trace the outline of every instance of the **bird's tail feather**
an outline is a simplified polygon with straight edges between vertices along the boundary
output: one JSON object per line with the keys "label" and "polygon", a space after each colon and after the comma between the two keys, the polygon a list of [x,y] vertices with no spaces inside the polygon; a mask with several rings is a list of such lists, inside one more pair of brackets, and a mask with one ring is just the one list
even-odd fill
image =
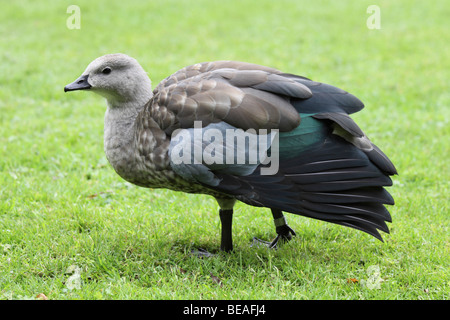
{"label": "bird's tail feather", "polygon": [[238,177],[234,176],[222,177],[222,182],[219,187],[235,195],[237,199],[252,205],[268,207],[358,229],[383,240],[378,231],[390,232],[385,222],[391,222],[391,217],[384,204],[394,205],[394,200],[384,187],[393,185],[389,176],[377,167],[364,152],[348,143],[339,137],[329,137],[326,142],[294,158],[285,161],[281,160],[279,172],[271,176],[264,176],[256,172],[251,175]]}

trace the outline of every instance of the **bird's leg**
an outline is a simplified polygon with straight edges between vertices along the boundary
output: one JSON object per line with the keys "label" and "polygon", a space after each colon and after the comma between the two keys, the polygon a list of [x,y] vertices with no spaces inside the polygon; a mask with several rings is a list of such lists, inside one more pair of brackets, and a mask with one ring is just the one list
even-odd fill
{"label": "bird's leg", "polygon": [[232,226],[233,210],[224,210],[220,209],[219,214],[221,222],[222,229],[221,232],[221,244],[220,249],[225,252],[230,252],[233,250],[232,235]]}
{"label": "bird's leg", "polygon": [[[221,241],[220,250],[226,252],[230,252],[233,250],[232,235],[232,227],[233,209],[229,209],[225,210],[221,209],[220,208],[219,213],[221,224]],[[211,257],[215,255],[203,249],[192,250],[192,254],[196,256],[201,258],[206,257]]]}
{"label": "bird's leg", "polygon": [[217,201],[220,207],[219,213],[221,224],[221,244],[220,249],[225,252],[230,252],[233,250],[232,235],[232,228],[233,208],[236,201],[234,198],[216,198]]}
{"label": "bird's leg", "polygon": [[261,243],[271,248],[276,248],[279,242],[286,242],[292,239],[292,236],[296,235],[295,231],[290,227],[288,225],[286,219],[281,210],[271,209],[274,220],[277,235],[275,239],[271,242],[264,241],[257,238],[253,238],[253,243]]}
{"label": "bird's leg", "polygon": [[[232,198],[216,198],[217,201],[220,207],[219,213],[221,224],[221,243],[220,250],[226,252],[230,252],[233,250],[232,235],[232,228],[233,208],[236,200]],[[207,257],[211,257],[215,255],[203,249],[198,249],[191,252],[195,256],[200,258]]]}

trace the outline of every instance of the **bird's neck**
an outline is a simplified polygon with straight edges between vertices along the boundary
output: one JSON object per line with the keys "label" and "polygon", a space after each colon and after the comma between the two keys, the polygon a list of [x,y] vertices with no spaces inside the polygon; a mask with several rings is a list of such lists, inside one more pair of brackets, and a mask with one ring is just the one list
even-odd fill
{"label": "bird's neck", "polygon": [[125,91],[115,96],[111,95],[112,96],[105,95],[107,103],[107,110],[105,115],[104,130],[104,147],[108,157],[108,152],[106,151],[123,146],[130,146],[136,129],[135,121],[140,111],[142,111],[147,102],[151,99],[153,95],[151,87],[151,82],[147,75],[143,73],[139,82],[134,85],[124,82]]}
{"label": "bird's neck", "polygon": [[118,157],[121,153],[125,155],[124,151],[131,145],[134,137],[135,126],[135,122],[138,112],[139,112],[137,108],[128,108],[124,109],[120,108],[114,108],[108,107],[108,108],[105,114],[104,125],[104,150],[109,161],[113,166]]}
{"label": "bird's neck", "polygon": [[109,92],[98,92],[102,95],[106,98],[107,105],[109,110],[117,109],[122,111],[120,112],[139,112],[144,106],[153,96],[151,81],[145,73],[132,83],[123,82],[123,88],[120,88],[120,92],[113,93]]}
{"label": "bird's neck", "polygon": [[107,159],[119,174],[120,167],[128,160],[134,159],[136,128],[136,119],[140,111],[142,111],[145,105],[152,98],[151,90],[147,90],[150,94],[137,95],[133,101],[119,103],[116,101],[107,100],[108,107],[104,119],[104,149]]}

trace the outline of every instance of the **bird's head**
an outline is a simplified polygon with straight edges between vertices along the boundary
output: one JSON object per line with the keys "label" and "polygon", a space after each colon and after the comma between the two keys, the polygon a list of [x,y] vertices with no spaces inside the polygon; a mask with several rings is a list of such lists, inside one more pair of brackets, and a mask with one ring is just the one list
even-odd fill
{"label": "bird's head", "polygon": [[99,94],[106,98],[109,107],[117,107],[128,104],[145,104],[151,97],[152,93],[150,80],[146,73],[140,65],[135,59],[124,54],[119,53],[117,54],[110,54],[99,57],[90,63],[80,77],[73,82],[64,87],[64,92],[79,90],[88,90]]}

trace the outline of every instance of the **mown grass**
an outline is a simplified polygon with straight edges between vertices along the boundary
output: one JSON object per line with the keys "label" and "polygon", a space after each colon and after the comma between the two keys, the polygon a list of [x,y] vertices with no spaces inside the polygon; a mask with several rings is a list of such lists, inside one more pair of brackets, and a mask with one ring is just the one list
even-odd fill
{"label": "mown grass", "polygon": [[[306,1],[145,1],[99,1],[14,1],[2,6],[0,15],[0,299],[33,299],[40,293],[54,299],[449,299],[449,269],[449,109],[448,72],[450,68],[448,23],[449,9],[446,1],[435,1],[431,4],[417,1],[317,1],[312,4]],[[189,195],[162,190],[140,189],[122,181],[105,161],[102,142],[104,102],[100,97],[85,93],[65,95],[62,87],[75,79],[95,57],[111,52],[124,52],[138,59],[156,83],[185,65],[208,60],[235,59],[268,65],[336,85],[355,94],[365,102],[366,108],[354,117],[371,138],[391,157],[399,171],[390,190],[396,200],[392,213],[391,232],[382,243],[361,232],[301,217],[287,216],[298,237],[275,252],[250,246],[252,236],[271,239],[274,232],[269,211],[239,204],[236,209],[234,221],[235,252],[208,259],[198,259],[188,254],[192,248],[202,247],[215,252],[219,246],[220,226],[215,201],[203,195]],[[81,30],[68,30],[66,7],[76,3],[81,9]],[[376,3],[381,9],[381,30],[368,30],[366,7]]]}

